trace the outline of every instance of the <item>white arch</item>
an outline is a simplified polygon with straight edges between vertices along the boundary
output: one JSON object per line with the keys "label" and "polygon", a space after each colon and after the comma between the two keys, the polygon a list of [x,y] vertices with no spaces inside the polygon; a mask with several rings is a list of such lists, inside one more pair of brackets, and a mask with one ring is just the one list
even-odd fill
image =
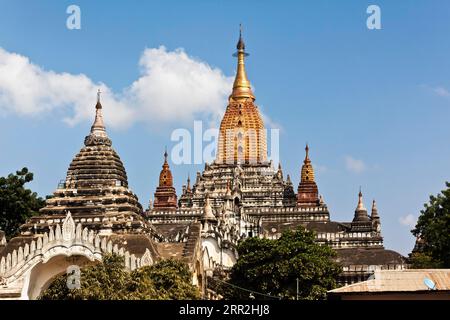
{"label": "white arch", "polygon": [[69,211],[62,225],[58,224],[55,228],[51,227],[49,231],[41,235],[36,235],[37,238],[7,254],[6,257],[2,257],[0,261],[0,278],[3,285],[0,291],[20,290],[21,294],[21,298],[28,299],[28,287],[30,287],[30,276],[35,268],[59,256],[72,257],[83,257],[91,261],[100,261],[105,253],[114,253],[125,257],[125,265],[128,269],[133,270],[142,266],[153,264],[153,260],[150,252],[147,248],[144,254],[140,259],[123,248],[120,248],[105,236],[101,237],[96,231],[90,230],[86,227],[83,229],[81,223],[75,224]]}

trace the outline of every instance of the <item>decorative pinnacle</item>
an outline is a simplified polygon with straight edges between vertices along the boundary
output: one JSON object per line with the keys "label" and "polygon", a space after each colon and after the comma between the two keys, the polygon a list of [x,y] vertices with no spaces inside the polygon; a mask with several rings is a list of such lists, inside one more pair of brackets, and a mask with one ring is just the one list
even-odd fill
{"label": "decorative pinnacle", "polygon": [[238,51],[243,50],[241,51],[245,50],[245,44],[242,37],[242,24],[240,24],[239,27],[239,39],[237,45],[237,47]]}
{"label": "decorative pinnacle", "polygon": [[245,56],[249,56],[245,51],[245,45],[242,36],[242,25],[240,25],[240,31],[239,40],[237,44],[237,52],[233,55],[238,58],[237,72],[233,86],[233,90],[231,96],[234,100],[243,100],[251,98],[254,102],[255,98],[252,92],[250,83],[247,77],[245,67]]}
{"label": "decorative pinnacle", "polygon": [[102,106],[100,102],[100,95],[101,93],[100,88],[97,93],[97,103],[95,107],[96,109],[96,113],[95,117],[94,122],[91,128],[91,134],[95,135],[96,136],[106,137],[106,132],[103,119],[102,110]]}
{"label": "decorative pinnacle", "polygon": [[372,207],[372,211],[371,213],[372,217],[376,217],[378,216],[378,212],[376,202],[374,198],[373,200]]}
{"label": "decorative pinnacle", "polygon": [[367,211],[367,210],[364,205],[363,201],[363,197],[361,187],[360,185],[360,189],[358,197],[358,202],[357,209],[355,210],[360,211]]}

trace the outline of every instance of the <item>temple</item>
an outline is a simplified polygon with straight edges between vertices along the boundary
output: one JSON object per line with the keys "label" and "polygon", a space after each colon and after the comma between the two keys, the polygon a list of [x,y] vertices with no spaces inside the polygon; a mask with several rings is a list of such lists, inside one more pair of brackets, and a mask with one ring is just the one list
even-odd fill
{"label": "temple", "polygon": [[202,223],[201,237],[202,247],[206,250],[214,268],[229,269],[237,259],[236,245],[240,240],[250,237],[278,238],[284,230],[296,228],[300,225],[316,232],[317,242],[333,247],[337,253],[337,260],[343,267],[343,271],[338,282],[343,285],[365,280],[376,270],[395,269],[403,269],[405,265],[404,257],[395,252],[384,248],[381,232],[381,224],[375,200],[370,217],[363,203],[363,196],[360,190],[353,220],[348,222],[338,222],[331,220],[328,207],[319,192],[310,155],[310,148],[306,144],[304,160],[300,170],[300,181],[296,194],[288,174],[285,180],[281,164],[275,169],[272,162],[267,159],[267,145],[264,125],[245,68],[245,59],[248,55],[245,50],[245,45],[241,31],[237,45],[237,72],[227,107],[220,126],[217,157],[213,163],[206,163],[203,172],[198,172],[193,186],[184,185],[176,210],[159,209],[156,206],[146,212],[146,216],[155,228],[169,238],[174,239],[192,224],[198,221]]}
{"label": "temple", "polygon": [[131,270],[163,259],[172,258],[185,260],[193,274],[192,282],[198,285],[205,298],[214,298],[216,294],[208,288],[208,280],[217,270],[227,272],[237,260],[237,246],[239,241],[251,237],[277,239],[284,231],[302,226],[315,232],[317,242],[335,249],[337,253],[336,260],[344,267],[338,283],[344,285],[366,280],[377,270],[400,270],[406,267],[405,258],[396,252],[384,248],[381,230],[381,219],[374,199],[369,216],[360,189],[353,219],[347,222],[332,221],[325,199],[320,195],[314,172],[312,150],[306,144],[304,161],[299,168],[300,181],[296,193],[289,174],[285,178],[281,164],[276,168],[267,156],[266,130],[245,69],[246,50],[241,31],[237,45],[237,72],[220,127],[216,160],[206,164],[203,171],[197,173],[192,185],[189,176],[178,198],[169,164],[170,160],[166,150],[158,185],[148,209],[144,211],[136,196],[129,188],[125,169],[107,134],[103,120],[100,93],[95,108],[95,120],[81,150],[70,164],[65,181],[60,184],[39,215],[31,218],[20,228],[21,234],[7,242],[0,231],[0,298],[34,299],[50,284],[54,276],[62,273],[71,264],[85,265],[100,260],[105,253],[116,253],[125,257],[125,265]]}

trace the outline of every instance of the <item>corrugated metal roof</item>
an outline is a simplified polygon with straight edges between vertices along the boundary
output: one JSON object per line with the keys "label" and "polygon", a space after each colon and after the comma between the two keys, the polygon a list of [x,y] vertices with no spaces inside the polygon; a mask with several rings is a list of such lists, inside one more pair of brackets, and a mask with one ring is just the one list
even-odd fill
{"label": "corrugated metal roof", "polygon": [[373,292],[397,292],[418,291],[429,290],[424,281],[426,277],[434,282],[436,290],[450,290],[450,269],[412,269],[408,270],[376,270],[373,279],[349,285],[329,291],[330,293]]}

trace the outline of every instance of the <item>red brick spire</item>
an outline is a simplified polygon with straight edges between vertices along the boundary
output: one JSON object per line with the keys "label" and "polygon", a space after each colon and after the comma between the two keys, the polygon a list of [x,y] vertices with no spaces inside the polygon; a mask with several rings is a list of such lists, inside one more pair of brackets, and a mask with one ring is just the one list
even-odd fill
{"label": "red brick spire", "polygon": [[159,180],[159,184],[154,195],[155,200],[154,201],[154,208],[165,209],[173,209],[177,208],[177,197],[175,188],[173,186],[173,178],[168,162],[168,155],[167,150],[165,150],[164,157],[164,161],[160,175]]}

